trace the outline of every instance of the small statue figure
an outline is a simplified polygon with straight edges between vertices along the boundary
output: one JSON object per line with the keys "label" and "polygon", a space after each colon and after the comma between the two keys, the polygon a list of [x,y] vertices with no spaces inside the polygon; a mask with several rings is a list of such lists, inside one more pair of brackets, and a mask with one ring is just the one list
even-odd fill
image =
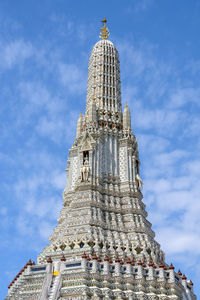
{"label": "small statue figure", "polygon": [[142,190],[143,182],[138,173],[136,175],[136,180],[138,187],[140,191]]}
{"label": "small statue figure", "polygon": [[86,182],[89,181],[89,174],[90,168],[89,163],[87,155],[84,161],[84,163],[81,169],[81,180],[82,182]]}

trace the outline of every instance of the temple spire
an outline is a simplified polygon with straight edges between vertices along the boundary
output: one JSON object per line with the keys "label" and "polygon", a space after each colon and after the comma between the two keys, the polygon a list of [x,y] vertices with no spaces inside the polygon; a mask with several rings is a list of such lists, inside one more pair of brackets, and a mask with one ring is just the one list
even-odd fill
{"label": "temple spire", "polygon": [[78,118],[76,138],[69,152],[66,171],[67,179],[63,195],[63,207],[59,216],[58,223],[50,237],[50,244],[46,246],[39,256],[37,265],[29,261],[10,284],[8,295],[5,300],[24,299],[66,299],[83,300],[100,299],[153,300],[170,299],[197,300],[192,290],[193,283],[187,281],[186,276],[180,272],[175,272],[174,267],[166,265],[164,253],[154,238],[155,235],[147,218],[147,214],[142,198],[142,181],[140,177],[140,164],[137,140],[131,129],[131,114],[127,103],[122,116],[121,102],[120,65],[118,52],[113,43],[107,39],[109,34],[104,17],[101,33],[101,40],[94,45],[90,57],[88,71],[87,101],[85,113]]}
{"label": "temple spire", "polygon": [[107,21],[105,17],[104,18],[101,22],[104,24],[101,28],[100,36],[99,37],[104,40],[108,39],[108,38],[110,34],[108,28],[106,26]]}
{"label": "temple spire", "polygon": [[123,114],[123,128],[126,130],[131,128],[131,117],[129,108],[127,103],[126,103]]}
{"label": "temple spire", "polygon": [[120,68],[119,57],[118,52],[114,45],[108,38],[109,33],[106,24],[106,20],[105,17],[102,21],[103,25],[101,29],[101,40],[96,43],[92,49],[89,62],[88,75],[87,97],[86,114],[88,116],[88,112],[93,96],[96,102],[97,116],[98,121],[113,122],[117,127],[121,126],[122,117],[121,106],[121,93],[120,72]]}
{"label": "temple spire", "polygon": [[83,117],[82,119],[82,114],[80,114],[77,124],[76,138],[79,138],[80,134],[81,136],[82,123]]}

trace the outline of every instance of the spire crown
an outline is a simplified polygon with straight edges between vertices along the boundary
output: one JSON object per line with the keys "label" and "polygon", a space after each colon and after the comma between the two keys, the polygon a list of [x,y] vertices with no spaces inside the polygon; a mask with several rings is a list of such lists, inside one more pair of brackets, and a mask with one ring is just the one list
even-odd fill
{"label": "spire crown", "polygon": [[107,40],[110,34],[108,28],[106,26],[107,21],[105,17],[104,18],[101,22],[104,24],[101,28],[100,36],[99,37],[104,40]]}

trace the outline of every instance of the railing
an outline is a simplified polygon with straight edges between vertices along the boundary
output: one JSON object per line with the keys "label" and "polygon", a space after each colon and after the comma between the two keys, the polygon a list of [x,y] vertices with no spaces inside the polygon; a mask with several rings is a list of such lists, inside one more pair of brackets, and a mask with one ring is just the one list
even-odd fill
{"label": "railing", "polygon": [[54,294],[53,298],[51,299],[56,300],[57,300],[60,294],[60,292],[62,285],[62,276],[61,273],[58,277],[58,282],[55,284],[57,284],[56,291]]}
{"label": "railing", "polygon": [[48,292],[51,284],[52,279],[52,275],[51,273],[47,273],[46,276],[46,278],[42,287],[42,290],[38,300],[42,300],[47,299]]}

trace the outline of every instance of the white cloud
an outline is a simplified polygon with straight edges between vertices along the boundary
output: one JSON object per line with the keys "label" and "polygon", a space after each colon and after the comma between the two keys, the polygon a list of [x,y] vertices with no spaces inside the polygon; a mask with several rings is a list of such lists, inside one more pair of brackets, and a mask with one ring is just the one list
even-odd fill
{"label": "white cloud", "polygon": [[159,236],[159,240],[163,246],[168,255],[172,254],[187,253],[188,253],[193,256],[194,255],[200,255],[200,239],[197,233],[195,232],[187,231],[183,231],[182,229],[178,229],[169,226],[166,228],[157,229]]}
{"label": "white cloud", "polygon": [[1,61],[0,66],[4,68],[8,68],[9,69],[16,65],[18,65],[23,64],[25,60],[29,59],[34,53],[34,49],[31,44],[30,42],[27,42],[22,39],[19,39],[6,44],[2,43],[0,44],[1,56]]}
{"label": "white cloud", "polygon": [[138,14],[146,11],[147,10],[153,5],[154,1],[155,0],[136,0],[128,3],[130,4],[125,6],[124,5],[124,9],[125,13],[130,14]]}
{"label": "white cloud", "polygon": [[41,222],[39,228],[39,233],[41,237],[42,238],[46,240],[47,240],[52,232],[52,224],[51,224],[47,222]]}
{"label": "white cloud", "polygon": [[[58,216],[59,208],[61,208],[62,200],[62,198],[57,196],[58,197],[53,198],[47,197],[48,198],[39,197],[39,193],[33,198],[32,199],[30,195],[27,195],[27,202],[23,204],[25,205],[23,209],[27,213],[31,216],[36,216],[41,219],[41,220],[46,218],[46,219],[55,221]],[[39,186],[38,188],[40,189],[41,187]]]}
{"label": "white cloud", "polygon": [[22,214],[16,218],[16,226],[18,230],[20,233],[20,234],[24,235],[33,236],[34,232],[34,228],[33,224],[30,224],[30,220],[28,220],[27,216],[23,216]]}
{"label": "white cloud", "polygon": [[[49,154],[47,153],[46,161],[41,158],[46,156],[38,157],[43,163],[39,163],[37,168],[32,171],[28,176],[24,175],[17,179],[14,187],[15,195],[15,200],[18,205],[18,210],[15,218],[13,221],[14,226],[15,226],[19,236],[21,235],[38,239],[38,243],[47,239],[59,215],[59,212],[62,207],[62,190],[64,190],[65,184],[65,171],[60,171],[59,169],[55,169],[56,162],[52,156],[49,162]],[[31,166],[34,166],[37,156],[36,157],[29,162],[28,170],[31,170]]]}
{"label": "white cloud", "polygon": [[167,150],[170,144],[170,140],[164,137],[158,136],[159,135],[147,134],[140,134],[137,138],[139,145],[140,150],[143,151],[148,148],[148,149],[151,153],[156,152],[157,154]]}
{"label": "white cloud", "polygon": [[37,130],[39,135],[43,136],[47,136],[55,142],[59,142],[66,134],[65,122],[63,120],[55,118],[47,118],[47,116],[45,116],[40,118],[36,127]]}
{"label": "white cloud", "polygon": [[[148,173],[148,168],[145,164],[145,169],[146,167],[144,182],[144,201],[149,207],[148,211],[150,212],[149,217],[156,231],[156,237],[169,257],[172,257],[177,254],[181,255],[189,253],[193,265],[198,258],[197,257],[200,253],[199,248],[200,240],[199,236],[200,221],[199,217],[200,213],[199,195],[200,191],[199,166],[199,161],[192,161],[192,156],[182,151],[174,151],[168,154],[164,153],[159,157],[158,162],[164,162],[163,170],[167,170],[168,171],[161,176],[155,171],[155,176],[152,178]],[[151,158],[152,163],[151,168],[157,169],[158,165],[153,163],[158,154],[154,153]],[[176,167],[182,164],[179,160],[186,158],[186,163],[184,162],[182,167],[177,172]]]}
{"label": "white cloud", "polygon": [[19,83],[20,101],[23,101],[24,105],[25,105],[24,110],[24,112],[29,114],[28,117],[30,117],[30,114],[35,113],[40,113],[43,112],[38,110],[44,107],[47,109],[53,104],[52,98],[49,91],[46,87],[42,85],[38,82],[32,82],[28,81],[28,82],[23,81]]}
{"label": "white cloud", "polygon": [[[191,118],[189,114],[188,115],[188,126],[185,127],[183,132],[184,136],[189,137],[193,136],[198,138],[199,137],[200,125],[199,113],[195,116],[194,114]],[[198,110],[197,111],[198,113]]]}
{"label": "white cloud", "polygon": [[184,150],[176,149],[171,152],[165,153],[161,153],[155,156],[155,163],[157,166],[164,167],[170,166],[176,163],[176,164],[178,163],[180,159],[185,158],[188,156],[188,152],[187,152]]}
{"label": "white cloud", "polygon": [[134,125],[141,129],[148,130],[157,130],[158,133],[163,134],[166,129],[166,128],[170,128],[170,131],[168,131],[168,135],[172,135],[173,133],[177,131],[177,126],[179,126],[181,119],[185,116],[178,111],[168,110],[167,110],[163,108],[161,109],[148,108],[144,108],[141,103],[142,102],[135,101],[135,103],[131,105],[131,110],[134,111]]}
{"label": "white cloud", "polygon": [[[60,143],[61,140],[71,140],[73,136],[74,138],[77,119],[78,119],[79,111],[69,110],[69,97],[67,94],[65,98],[55,94],[55,95],[43,85],[37,82],[21,82],[19,85],[20,99],[22,110],[17,115],[17,120],[16,125],[21,128],[22,126],[24,129],[27,124],[32,124],[32,129],[37,136],[43,136],[47,137],[56,143]],[[17,108],[13,108],[14,111]]]}
{"label": "white cloud", "polygon": [[193,161],[193,157],[191,157],[192,160],[186,161],[183,167],[184,167],[184,170],[187,171],[188,174],[198,176],[200,175],[200,159],[198,160],[199,159],[194,160]]}
{"label": "white cloud", "polygon": [[187,104],[191,104],[189,105],[196,104],[198,107],[200,104],[200,88],[197,88],[189,87],[187,88],[180,88],[175,91],[171,96],[170,103],[169,101],[169,106],[174,109],[174,108],[178,108],[182,107]]}
{"label": "white cloud", "polygon": [[75,137],[76,125],[78,118],[79,112],[77,111],[69,111],[71,112],[67,113],[61,117],[61,114],[57,114],[49,116],[45,116],[41,117],[38,121],[38,124],[36,125],[36,129],[39,135],[48,137],[56,143],[58,143],[62,140],[71,141]]}
{"label": "white cloud", "polygon": [[134,9],[134,11],[138,13],[139,12],[147,10],[154,2],[154,0],[140,0],[136,2]]}
{"label": "white cloud", "polygon": [[2,216],[6,216],[8,212],[8,209],[5,207],[1,207],[0,210],[0,215]]}
{"label": "white cloud", "polygon": [[54,185],[56,189],[63,189],[65,187],[66,183],[66,175],[64,171],[64,165],[63,168],[63,172],[58,172],[60,171],[56,170],[53,172],[52,171],[50,178],[51,176],[51,181],[53,185]]}
{"label": "white cloud", "polygon": [[80,67],[74,64],[67,64],[61,63],[58,68],[61,81],[63,85],[67,88],[69,92],[79,95],[84,93],[85,91],[87,74],[84,74]]}

